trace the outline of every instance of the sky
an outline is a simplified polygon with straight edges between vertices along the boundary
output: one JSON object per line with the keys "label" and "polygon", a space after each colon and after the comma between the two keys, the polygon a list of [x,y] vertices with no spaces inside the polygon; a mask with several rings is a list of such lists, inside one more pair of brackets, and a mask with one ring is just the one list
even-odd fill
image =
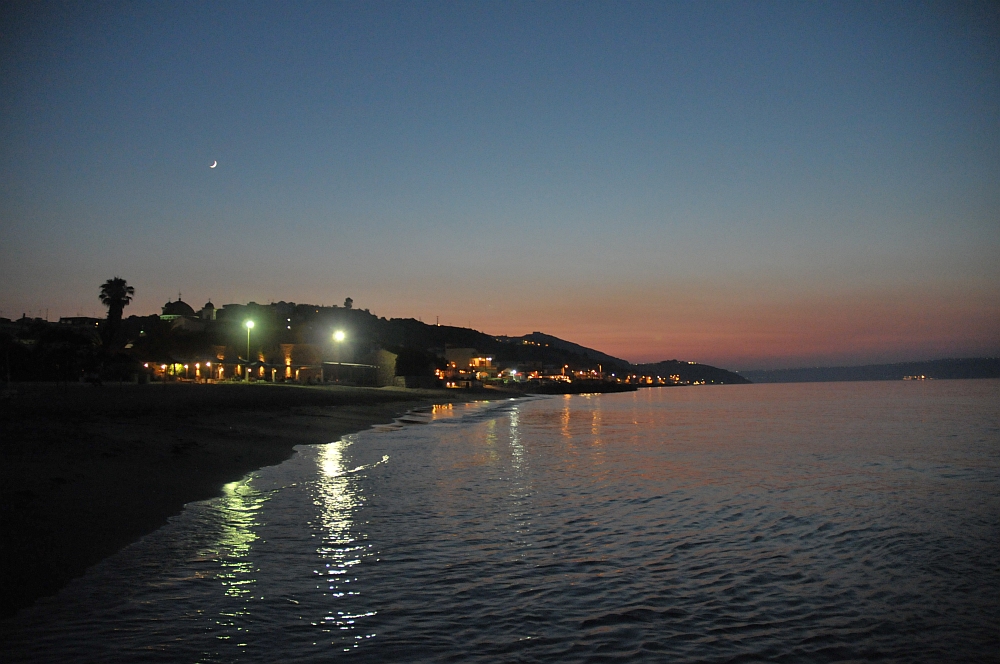
{"label": "sky", "polygon": [[151,314],[180,293],[191,305],[278,301],[340,305],[346,297],[381,317],[410,317],[512,336],[540,330],[635,362],[677,358],[742,370],[1000,355],[1000,4],[987,2],[240,2],[4,3],[0,6],[0,317],[104,315],[97,291],[105,279],[121,275],[137,290],[127,314]]}

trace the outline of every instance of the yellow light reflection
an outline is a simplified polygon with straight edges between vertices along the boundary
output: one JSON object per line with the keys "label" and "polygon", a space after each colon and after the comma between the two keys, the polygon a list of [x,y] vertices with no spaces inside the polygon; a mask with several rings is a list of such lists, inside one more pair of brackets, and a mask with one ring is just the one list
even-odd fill
{"label": "yellow light reflection", "polygon": [[[338,598],[347,595],[360,595],[351,584],[357,580],[354,568],[361,564],[366,547],[363,535],[356,534],[354,526],[354,511],[363,503],[360,491],[355,484],[354,473],[372,466],[349,468],[344,453],[354,441],[354,436],[346,436],[340,440],[322,447],[317,457],[319,472],[315,505],[320,509],[318,517],[322,541],[316,551],[324,563],[315,571],[324,595]],[[357,619],[375,615],[374,611],[351,614],[332,612],[316,624],[327,634],[335,634],[342,638],[361,627]],[[357,647],[357,640],[374,637],[374,634],[350,636],[352,647]],[[386,462],[388,457],[383,455],[381,462],[372,465]]]}
{"label": "yellow light reflection", "polygon": [[225,589],[225,594],[234,597],[250,595],[252,585],[257,582],[251,575],[254,570],[254,564],[249,558],[253,543],[258,539],[256,528],[260,525],[256,515],[269,497],[254,489],[250,484],[250,478],[224,485],[219,510],[222,517],[220,534],[215,546],[222,570],[218,575]]}
{"label": "yellow light reflection", "polygon": [[518,407],[511,410],[509,417],[509,431],[512,454],[512,465],[514,470],[518,476],[522,475],[524,463],[524,449],[520,439],[520,415]]}
{"label": "yellow light reflection", "polygon": [[485,443],[487,448],[485,452],[488,464],[495,465],[499,462],[500,458],[496,448],[498,440],[496,419],[491,419],[486,422],[486,430]]}
{"label": "yellow light reflection", "polygon": [[323,531],[321,544],[317,551],[327,561],[325,569],[318,572],[329,578],[328,589],[333,596],[342,596],[348,592],[345,586],[351,582],[346,573],[359,562],[363,546],[358,546],[352,528],[354,510],[360,505],[361,501],[344,460],[344,452],[350,443],[350,436],[322,447],[317,459],[320,471],[317,489],[320,525]]}
{"label": "yellow light reflection", "polygon": [[602,443],[601,438],[602,412],[600,408],[600,404],[599,402],[592,411],[591,430],[591,434],[594,438],[594,444],[600,445]]}

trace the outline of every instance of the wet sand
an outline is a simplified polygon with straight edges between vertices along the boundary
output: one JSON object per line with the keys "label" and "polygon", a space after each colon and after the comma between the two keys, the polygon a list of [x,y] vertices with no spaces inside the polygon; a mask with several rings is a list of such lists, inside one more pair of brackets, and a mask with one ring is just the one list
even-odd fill
{"label": "wet sand", "polygon": [[214,497],[225,483],[238,480],[252,470],[279,463],[292,455],[294,445],[330,442],[420,406],[485,397],[481,395],[440,390],[414,390],[250,384],[197,385],[193,384],[103,386],[35,384],[17,384],[0,399],[0,617],[7,617],[42,596],[53,594],[88,567],[157,528],[189,502]]}

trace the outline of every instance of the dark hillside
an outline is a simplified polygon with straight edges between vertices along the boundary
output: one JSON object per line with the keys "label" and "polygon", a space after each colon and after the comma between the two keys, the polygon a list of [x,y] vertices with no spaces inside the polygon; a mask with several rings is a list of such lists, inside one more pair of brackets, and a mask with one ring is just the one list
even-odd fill
{"label": "dark hillside", "polygon": [[610,371],[616,369],[621,371],[631,366],[629,362],[592,349],[539,332],[534,332],[519,338],[531,342],[589,358],[594,361],[602,363],[606,369]]}
{"label": "dark hillside", "polygon": [[670,360],[657,363],[632,365],[631,371],[643,375],[668,377],[679,376],[679,382],[688,383],[703,382],[707,384],[749,384],[750,380],[739,374],[708,365],[674,360]]}

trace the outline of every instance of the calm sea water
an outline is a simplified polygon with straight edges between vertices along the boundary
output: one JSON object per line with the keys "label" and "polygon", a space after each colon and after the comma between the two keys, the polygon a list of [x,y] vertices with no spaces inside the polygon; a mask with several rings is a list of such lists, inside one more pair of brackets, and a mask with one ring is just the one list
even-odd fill
{"label": "calm sea water", "polygon": [[1000,381],[940,381],[699,387],[645,390],[629,394],[557,397],[438,408],[433,423],[387,433],[368,431],[325,445],[303,447],[295,458],[229,486],[219,499],[193,504],[161,530],[93,568],[86,576],[3,625],[3,659],[46,661],[274,662],[279,661],[486,662],[1000,661]]}

